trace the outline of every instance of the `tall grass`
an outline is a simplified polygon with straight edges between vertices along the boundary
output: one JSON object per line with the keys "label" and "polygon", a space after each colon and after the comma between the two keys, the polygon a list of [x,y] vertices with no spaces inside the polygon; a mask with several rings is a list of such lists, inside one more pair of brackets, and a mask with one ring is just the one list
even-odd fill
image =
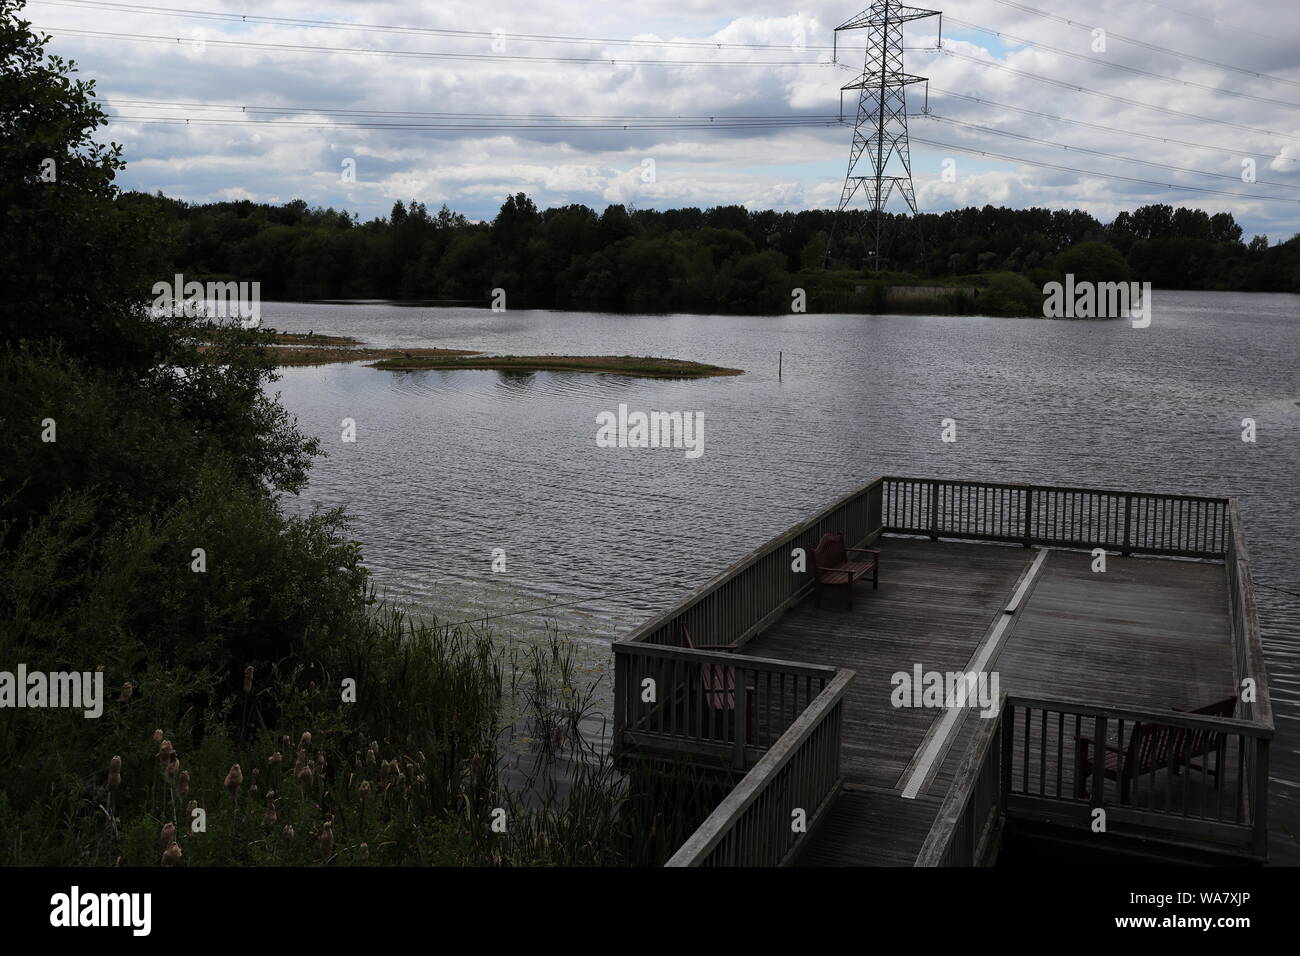
{"label": "tall grass", "polygon": [[[231,696],[229,675],[153,669],[109,699],[99,721],[65,719],[43,749],[37,739],[10,772],[32,772],[40,781],[19,795],[0,789],[0,863],[7,865],[620,865],[662,862],[717,799],[706,785],[684,792],[696,809],[685,812],[680,786],[664,792],[624,778],[605,749],[595,702],[599,679],[580,677],[573,643],[551,628],[545,641],[531,645],[503,643],[487,631],[420,622],[391,607],[380,607],[308,653],[264,668],[243,669],[242,689]],[[356,681],[356,702],[344,702],[340,689],[345,677]],[[14,711],[23,718],[50,720],[49,712]]]}

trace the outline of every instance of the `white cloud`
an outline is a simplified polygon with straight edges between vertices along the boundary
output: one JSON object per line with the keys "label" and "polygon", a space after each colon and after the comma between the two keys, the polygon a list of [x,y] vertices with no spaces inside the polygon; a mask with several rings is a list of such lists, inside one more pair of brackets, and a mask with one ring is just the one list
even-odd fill
{"label": "white cloud", "polygon": [[[595,42],[544,43],[507,36],[498,51],[517,56],[613,58],[618,64],[491,60],[493,38],[233,22],[32,2],[25,16],[55,35],[51,51],[74,57],[121,114],[233,119],[233,125],[168,126],[119,121],[105,135],[127,147],[123,185],[193,200],[300,198],[373,216],[386,214],[394,199],[415,198],[489,218],[507,193],[524,189],[540,204],[634,202],[640,207],[739,203],[782,209],[832,206],[838,199],[851,136],[850,128],[710,130],[405,130],[328,128],[332,122],[394,122],[390,114],[339,116],[320,109],[529,116],[715,116],[834,115],[841,86],[861,68],[865,32],[840,35],[843,66],[709,66],[696,60],[816,60],[831,42],[831,28],[859,10],[822,1],[790,6],[764,0],[738,8],[700,0],[645,0],[631,5],[568,0],[450,2],[417,6],[390,0],[324,0],[314,3],[228,1],[218,9],[260,16],[506,33],[770,44],[773,50],[638,46]],[[944,19],[947,46],[1100,92],[1271,132],[1250,131],[1127,105],[935,53],[908,52],[906,70],[931,77],[930,107],[940,115],[1054,142],[1238,178],[1247,153],[1257,153],[1258,177],[1283,185],[1252,184],[1161,169],[913,118],[914,138],[1164,183],[1194,184],[1235,193],[1300,196],[1300,52],[1287,40],[1300,30],[1300,8],[1286,0],[1268,0],[1241,12],[1207,0],[1179,0],[1185,15],[1138,0],[1098,0],[1070,13],[1110,32],[1106,54],[1090,53],[1090,32],[1018,11],[995,0],[972,0]],[[1113,181],[913,143],[918,198],[926,211],[983,203],[1087,208],[1105,219],[1121,208],[1157,201],[1233,212],[1248,231],[1284,238],[1298,232],[1296,206]],[[468,60],[224,48],[219,40],[476,54]],[[244,125],[238,110],[179,110],[127,100],[312,108],[275,117],[303,126]],[[1294,109],[1129,74],[1104,65],[1103,60],[1295,104]],[[1087,55],[1084,60],[1002,42],[953,22],[956,18]],[[1282,78],[1273,82],[1124,43],[1118,34]],[[67,28],[183,38],[183,43],[154,43],[67,35]],[[944,155],[954,155],[963,173],[955,184],[939,183],[936,171]],[[933,21],[921,21],[908,34],[908,46],[934,43]],[[954,98],[942,89],[1046,114],[1037,116]],[[341,182],[338,163],[347,156],[357,159],[357,183]],[[656,162],[655,183],[641,181],[644,157]],[[208,42],[201,53],[189,45],[196,28]],[[919,111],[923,87],[911,87],[910,108]],[[677,61],[677,66],[632,65],[631,60]],[[857,99],[845,94],[845,114],[853,117]],[[1052,116],[1096,124],[1096,129],[1059,122]]]}

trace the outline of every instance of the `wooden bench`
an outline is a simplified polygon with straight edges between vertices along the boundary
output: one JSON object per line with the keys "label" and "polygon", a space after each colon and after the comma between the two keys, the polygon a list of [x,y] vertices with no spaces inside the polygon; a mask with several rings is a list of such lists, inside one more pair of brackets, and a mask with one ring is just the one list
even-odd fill
{"label": "wooden bench", "polygon": [[[1194,729],[1157,724],[1144,726],[1135,722],[1126,746],[1120,747],[1106,745],[1103,770],[1105,778],[1120,781],[1120,803],[1129,803],[1133,783],[1143,774],[1166,768],[1172,773],[1178,773],[1181,765],[1198,756],[1207,757],[1203,768],[1218,781],[1224,739],[1223,735],[1204,729]],[[1091,737],[1079,736],[1076,740],[1075,797],[1086,798],[1094,766],[1095,744]],[[1230,697],[1188,712],[1196,715],[1230,717],[1234,716],[1237,698]],[[1208,752],[1212,747],[1216,755],[1214,770],[1209,768]]]}
{"label": "wooden bench", "polygon": [[[874,590],[878,587],[880,552],[872,549],[850,549],[845,546],[844,531],[824,533],[812,553],[816,595],[816,605],[820,608],[822,588],[827,587],[844,587],[848,588],[849,608],[853,608],[852,584],[870,573]],[[867,555],[866,560],[850,560],[851,555]]]}

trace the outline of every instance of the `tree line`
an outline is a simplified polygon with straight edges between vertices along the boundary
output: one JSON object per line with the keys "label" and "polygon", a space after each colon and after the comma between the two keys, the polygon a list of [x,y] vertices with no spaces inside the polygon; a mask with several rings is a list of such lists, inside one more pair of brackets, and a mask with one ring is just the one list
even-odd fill
{"label": "tree line", "polygon": [[600,212],[578,203],[541,210],[524,192],[508,196],[491,222],[474,222],[444,206],[432,213],[422,201],[395,202],[388,216],[362,221],[349,211],[310,206],[300,198],[282,205],[240,201],[194,204],[158,195],[128,193],[121,198],[154,220],[163,251],[156,268],[165,275],[259,281],[265,299],[372,298],[486,301],[493,289],[505,289],[511,307],[623,311],[779,312],[789,310],[792,287],[806,287],[812,312],[863,307],[863,281],[922,282],[1008,289],[1024,301],[1073,265],[1093,274],[1093,279],[1150,281],[1155,288],[1300,292],[1300,236],[1272,246],[1263,235],[1248,240],[1232,215],[1155,203],[1120,213],[1108,224],[1081,210],[1013,209],[988,205],[912,217],[886,216],[883,274],[871,269],[872,225],[865,211],[752,211],[740,205],[656,210],[612,204]]}

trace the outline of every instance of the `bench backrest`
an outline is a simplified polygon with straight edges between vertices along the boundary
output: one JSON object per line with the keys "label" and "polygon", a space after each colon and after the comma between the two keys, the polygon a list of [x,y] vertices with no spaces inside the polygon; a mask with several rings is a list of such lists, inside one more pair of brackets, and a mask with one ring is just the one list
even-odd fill
{"label": "bench backrest", "polygon": [[[1172,756],[1180,760],[1202,754],[1212,738],[1218,737],[1214,732],[1198,729],[1174,728],[1167,725],[1147,725],[1137,724],[1126,748],[1125,771],[1131,774],[1139,773],[1154,767],[1166,766]],[[1230,697],[1187,712],[1192,714],[1223,717],[1234,717],[1237,698]]]}
{"label": "bench backrest", "polygon": [[[1186,756],[1196,756],[1200,754],[1210,746],[1216,745],[1219,735],[1211,731],[1199,729],[1188,731],[1185,746]],[[1189,712],[1195,714],[1230,718],[1234,716],[1237,702],[1237,698],[1233,696],[1210,704]]]}
{"label": "bench backrest", "polygon": [[840,567],[847,562],[847,553],[844,541],[844,532],[824,532],[813,552],[814,567],[822,569],[827,569]]}

